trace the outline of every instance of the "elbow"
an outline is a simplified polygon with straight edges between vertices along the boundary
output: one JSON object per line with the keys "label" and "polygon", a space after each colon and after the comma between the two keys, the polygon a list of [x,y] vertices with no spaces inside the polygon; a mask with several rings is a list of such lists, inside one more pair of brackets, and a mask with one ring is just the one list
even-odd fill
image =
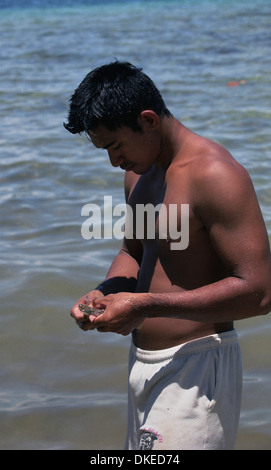
{"label": "elbow", "polygon": [[264,291],[261,296],[261,300],[259,303],[259,315],[266,315],[270,313],[271,311],[271,288],[268,288],[270,289]]}
{"label": "elbow", "polygon": [[263,280],[261,292],[262,294],[261,307],[262,315],[266,315],[271,312],[271,261],[269,258],[268,268],[266,272],[266,274]]}
{"label": "elbow", "polygon": [[262,315],[266,315],[270,313],[271,311],[271,300],[270,298],[267,302],[265,301],[261,304],[260,309],[260,313],[258,314]]}
{"label": "elbow", "polygon": [[249,309],[253,316],[263,316],[271,313],[271,282],[269,287],[263,284],[258,283],[258,285],[251,285],[248,290],[249,294],[249,299],[250,307]]}

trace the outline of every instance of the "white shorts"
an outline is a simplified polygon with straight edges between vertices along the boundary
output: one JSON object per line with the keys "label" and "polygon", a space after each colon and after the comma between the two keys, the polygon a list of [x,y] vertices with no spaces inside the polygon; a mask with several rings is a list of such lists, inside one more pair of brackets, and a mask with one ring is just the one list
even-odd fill
{"label": "white shorts", "polygon": [[143,350],[131,344],[129,360],[128,421],[125,450],[142,450],[146,449],[159,450],[230,450],[234,448],[240,413],[242,382],[242,365],[240,348],[236,331],[230,331],[201,338],[172,348],[157,351]]}

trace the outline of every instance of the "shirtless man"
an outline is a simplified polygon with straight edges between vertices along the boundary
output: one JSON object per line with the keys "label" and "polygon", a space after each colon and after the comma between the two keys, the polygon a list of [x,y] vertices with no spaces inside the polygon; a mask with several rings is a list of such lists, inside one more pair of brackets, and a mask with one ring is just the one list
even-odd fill
{"label": "shirtless man", "polygon": [[[129,365],[128,427],[126,449],[233,449],[239,418],[242,380],[240,351],[233,321],[266,314],[271,310],[271,270],[269,240],[253,186],[245,169],[221,146],[190,131],[169,112],[153,82],[140,70],[128,64],[116,62],[96,69],[85,78],[72,97],[68,123],[63,125],[72,133],[85,131],[95,146],[107,150],[111,164],[125,170],[125,193],[127,202],[135,215],[138,204],[163,204],[168,211],[171,204],[177,205],[177,227],[181,234],[181,212],[185,203],[189,206],[189,244],[183,249],[172,249],[173,240],[171,236],[169,219],[165,236],[159,237],[159,215],[155,221],[155,239],[148,239],[145,226],[145,235],[140,239],[136,237],[136,217],[133,218],[134,239],[124,238],[123,245],[113,262],[104,282],[78,300],[70,312],[82,329],[132,335]],[[81,302],[105,310],[103,314],[85,319],[78,306]]]}

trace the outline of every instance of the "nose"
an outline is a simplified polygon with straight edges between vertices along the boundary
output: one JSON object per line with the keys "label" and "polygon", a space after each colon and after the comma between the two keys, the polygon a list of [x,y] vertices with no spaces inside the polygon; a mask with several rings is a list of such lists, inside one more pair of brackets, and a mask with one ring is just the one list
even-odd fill
{"label": "nose", "polygon": [[108,150],[108,155],[112,166],[114,167],[118,167],[124,160],[124,158],[122,156],[118,155],[112,150]]}

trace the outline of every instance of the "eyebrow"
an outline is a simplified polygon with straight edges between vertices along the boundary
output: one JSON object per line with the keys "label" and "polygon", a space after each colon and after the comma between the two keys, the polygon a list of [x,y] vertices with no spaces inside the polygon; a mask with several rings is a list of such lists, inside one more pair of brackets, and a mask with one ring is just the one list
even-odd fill
{"label": "eyebrow", "polygon": [[103,149],[107,149],[113,145],[114,145],[116,141],[115,140],[113,141],[107,145],[103,147]]}

